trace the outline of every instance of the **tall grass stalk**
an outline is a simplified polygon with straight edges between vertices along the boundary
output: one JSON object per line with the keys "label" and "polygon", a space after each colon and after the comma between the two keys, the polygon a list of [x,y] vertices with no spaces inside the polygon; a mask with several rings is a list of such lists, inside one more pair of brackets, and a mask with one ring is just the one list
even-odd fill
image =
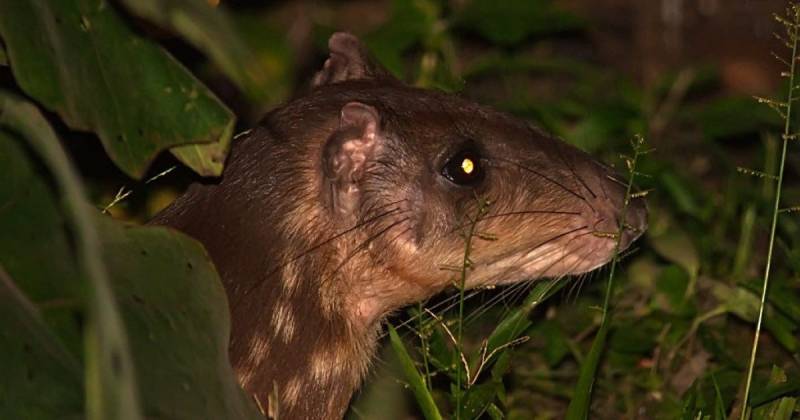
{"label": "tall grass stalk", "polygon": [[424,377],[423,375],[428,392],[432,392],[431,377],[430,366],[428,358],[428,346],[427,335],[425,330],[424,303],[421,301],[418,305],[418,330],[420,341],[420,352],[423,358],[422,362],[424,369]]}
{"label": "tall grass stalk", "polygon": [[798,42],[800,25],[800,4],[794,2],[787,10],[786,18],[775,15],[776,20],[784,25],[788,39],[783,40],[791,50],[788,73],[782,73],[789,78],[787,93],[787,98],[785,102],[781,102],[762,98],[756,98],[760,102],[769,105],[779,113],[784,120],[784,126],[782,138],[782,149],[777,177],[767,255],[763,278],[759,309],[748,367],[740,419],[744,420],[749,416],[748,404],[759,341],[769,283],[778,217],[780,210],[781,194],[785,164],[789,140],[796,138],[792,131],[791,120],[793,104],[796,100],[795,92],[797,88],[795,84],[796,65],[798,58],[797,46]]}
{"label": "tall grass stalk", "polygon": [[604,349],[609,327],[610,300],[613,290],[613,282],[616,269],[619,259],[619,255],[622,236],[626,227],[625,218],[630,201],[634,196],[632,190],[636,176],[641,174],[636,170],[640,157],[648,152],[645,148],[645,143],[643,137],[637,135],[632,142],[633,156],[625,158],[628,171],[628,177],[623,208],[619,219],[615,245],[607,283],[599,329],[593,342],[589,353],[582,363],[574,394],[567,409],[566,420],[582,420],[588,418],[592,392],[601,355]]}
{"label": "tall grass stalk", "polygon": [[[478,197],[476,197],[478,208],[474,217],[470,219],[466,232],[464,232],[465,245],[465,249],[460,269],[459,288],[459,304],[457,324],[457,336],[455,350],[457,353],[455,360],[463,357],[463,336],[464,310],[466,281],[468,276],[468,272],[471,268],[472,264],[470,257],[473,239],[476,235],[476,228],[478,223],[488,210],[489,202]],[[456,376],[456,418],[460,419],[461,398],[463,393],[462,386],[464,372],[458,368]],[[464,369],[470,368],[465,365]]]}

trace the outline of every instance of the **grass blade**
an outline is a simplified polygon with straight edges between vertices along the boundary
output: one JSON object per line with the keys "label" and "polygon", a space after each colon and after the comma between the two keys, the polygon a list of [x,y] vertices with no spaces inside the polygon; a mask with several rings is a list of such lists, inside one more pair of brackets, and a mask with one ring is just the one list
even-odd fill
{"label": "grass blade", "polygon": [[782,139],[782,148],[775,190],[772,219],[765,267],[758,315],[748,367],[740,417],[741,420],[745,420],[749,416],[748,404],[759,341],[766,303],[778,219],[786,158],[789,140],[792,134],[791,120],[793,104],[797,99],[794,94],[795,90],[795,81],[796,65],[798,57],[798,39],[800,35],[798,26],[800,22],[800,4],[793,3],[789,8],[785,26],[790,39],[791,56],[789,72],[789,81],[787,91],[786,109],[784,117],[784,127]]}
{"label": "grass blade", "polygon": [[638,135],[632,143],[634,155],[627,160],[628,178],[624,204],[618,224],[617,238],[614,249],[605,296],[600,327],[589,352],[581,367],[573,398],[568,407],[566,419],[571,420],[582,420],[588,418],[592,391],[601,355],[604,349],[609,327],[609,315],[610,299],[613,289],[613,281],[616,267],[619,259],[620,243],[625,225],[625,219],[627,210],[631,197],[634,180],[637,174],[636,170],[639,158],[647,152],[644,147],[644,139]]}
{"label": "grass blade", "polygon": [[608,329],[608,323],[604,322],[601,325],[591,347],[590,351],[586,357],[581,367],[578,380],[574,394],[568,408],[567,413],[565,418],[569,420],[581,420],[589,418],[589,408],[591,401],[592,390],[600,357],[605,347]]}
{"label": "grass blade", "polygon": [[392,325],[388,326],[391,344],[398,357],[404,373],[411,389],[416,399],[418,406],[427,420],[441,420],[442,417],[425,382],[416,367],[413,361],[407,351],[401,339]]}

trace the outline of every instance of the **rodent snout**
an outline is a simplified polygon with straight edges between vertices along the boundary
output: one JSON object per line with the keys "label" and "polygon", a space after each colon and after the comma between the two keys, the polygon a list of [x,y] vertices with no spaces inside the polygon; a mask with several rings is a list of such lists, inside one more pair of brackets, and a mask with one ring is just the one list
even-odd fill
{"label": "rodent snout", "polygon": [[601,164],[595,164],[582,171],[582,178],[585,188],[583,196],[586,202],[585,216],[588,224],[595,236],[606,237],[616,240],[617,236],[621,234],[619,246],[620,251],[627,249],[632,243],[642,235],[647,228],[648,213],[645,199],[641,196],[632,191],[625,205],[627,186],[613,169]]}
{"label": "rodent snout", "polygon": [[[637,239],[642,235],[647,228],[647,219],[648,213],[645,200],[641,197],[632,197],[626,207],[624,203],[625,198],[624,191],[614,191],[614,196],[598,197],[590,203],[595,222],[592,226],[595,235],[608,237],[616,239],[617,235],[621,233],[620,244],[620,251],[626,249]],[[620,233],[620,221],[622,229]]]}
{"label": "rodent snout", "polygon": [[643,234],[647,228],[647,218],[648,214],[647,210],[646,203],[643,197],[632,197],[623,215],[619,216],[623,218],[623,226],[622,237],[620,243],[620,248],[625,249]]}

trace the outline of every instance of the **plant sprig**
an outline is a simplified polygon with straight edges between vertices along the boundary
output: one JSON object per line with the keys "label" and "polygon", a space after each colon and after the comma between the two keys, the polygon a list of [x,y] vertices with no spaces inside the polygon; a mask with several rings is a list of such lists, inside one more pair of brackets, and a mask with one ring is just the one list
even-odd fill
{"label": "plant sprig", "polygon": [[618,228],[614,236],[616,238],[602,310],[600,326],[588,354],[582,363],[573,399],[571,400],[566,413],[566,420],[581,420],[589,418],[589,408],[591,401],[591,396],[601,355],[604,349],[609,327],[610,300],[613,290],[613,282],[617,264],[620,259],[620,252],[622,235],[627,225],[625,221],[626,215],[631,199],[639,195],[633,191],[634,182],[637,176],[645,176],[636,169],[641,157],[650,152],[643,137],[637,135],[631,142],[633,156],[622,156],[626,164],[628,175],[624,203],[618,223]]}
{"label": "plant sprig", "polygon": [[786,16],[775,15],[775,19],[784,26],[786,37],[776,34],[776,36],[791,52],[789,61],[782,59],[776,54],[772,54],[788,67],[787,72],[782,72],[781,75],[788,78],[788,84],[785,101],[760,98],[755,98],[758,102],[766,104],[776,111],[784,121],[784,129],[781,137],[782,145],[778,172],[775,178],[776,185],[767,254],[763,277],[760,302],[747,373],[740,417],[743,420],[747,419],[749,414],[748,403],[757,353],[770,277],[778,217],[782,210],[780,206],[785,164],[789,140],[796,139],[796,134],[792,132],[791,118],[794,104],[797,100],[796,94],[799,87],[795,85],[796,81],[796,64],[798,60],[798,41],[800,37],[800,4],[794,3],[787,8]]}

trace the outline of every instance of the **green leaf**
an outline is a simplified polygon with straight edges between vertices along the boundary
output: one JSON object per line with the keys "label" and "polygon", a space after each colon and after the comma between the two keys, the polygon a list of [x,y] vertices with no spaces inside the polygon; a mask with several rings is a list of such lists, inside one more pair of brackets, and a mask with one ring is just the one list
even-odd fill
{"label": "green leaf", "polygon": [[436,328],[431,329],[431,333],[428,340],[429,354],[429,362],[437,369],[445,373],[454,381],[456,380],[457,372],[461,367],[460,363],[451,347],[451,343],[445,334],[441,326],[437,321]]}
{"label": "green leaf", "polygon": [[662,221],[655,220],[651,229],[648,232],[649,241],[648,242],[659,255],[665,259],[676,264],[688,272],[690,279],[696,277],[699,272],[700,266],[700,261],[698,252],[692,239],[687,232],[671,221]]}
{"label": "green leaf", "polygon": [[549,366],[553,367],[560,363],[570,352],[569,342],[561,326],[553,320],[546,320],[537,324],[532,333],[531,333],[545,338],[544,358]]}
{"label": "green leaf", "polygon": [[741,287],[733,287],[719,283],[715,283],[712,288],[713,295],[721,302],[724,308],[747,322],[754,322],[757,317],[759,305],[759,299],[756,295]]}
{"label": "green leaf", "polygon": [[294,51],[287,38],[287,33],[279,28],[265,25],[263,16],[256,15],[246,12],[234,15],[236,28],[240,36],[248,45],[254,56],[254,62],[265,75],[265,80],[258,80],[258,91],[245,92],[259,103],[256,118],[261,118],[260,113],[268,106],[285,101],[292,92],[297,72],[294,67]]}
{"label": "green leaf", "polygon": [[[784,283],[777,281],[770,285],[770,289],[767,297],[770,304],[793,321],[800,324],[800,296]],[[761,293],[761,285],[760,281],[739,282],[739,285],[757,295]]]}
{"label": "green leaf", "polygon": [[691,181],[680,176],[671,170],[664,170],[658,178],[659,185],[670,197],[674,202],[676,208],[690,215],[697,217],[702,217],[700,205],[698,204],[695,193],[691,185]]}
{"label": "green leaf", "polygon": [[576,29],[582,26],[581,20],[569,13],[555,8],[550,0],[506,0],[501,2],[490,0],[472,0],[467,5],[455,18],[457,26],[474,31],[496,44],[509,45],[517,44],[531,36],[538,35],[544,35]]}
{"label": "green leaf", "polygon": [[[5,271],[0,270],[0,319],[2,323],[0,330],[0,346],[3,350],[2,370],[4,375],[0,381],[0,418],[13,419],[83,418],[83,369],[80,360],[68,351],[58,338],[52,334],[35,305],[26,298]],[[12,141],[5,133],[0,132],[0,148]]]}
{"label": "green leaf", "polygon": [[66,0],[57,2],[41,0],[8,0],[0,3],[0,33],[5,43],[13,74],[22,89],[49,109],[58,113],[71,128],[97,132],[110,158],[128,175],[139,178],[144,174],[150,162],[160,151],[179,146],[173,153],[202,176],[220,175],[234,125],[234,115],[215,96],[170,55],[153,43],[136,35],[105,0]]}
{"label": "green leaf", "polygon": [[392,18],[377,30],[367,35],[363,40],[376,59],[396,76],[402,80],[404,71],[403,53],[424,40],[432,30],[439,12],[435,3],[428,0],[417,1],[413,0],[393,0]]}
{"label": "green leaf", "polygon": [[[682,112],[683,119],[697,123],[703,131],[706,137],[710,139],[724,139],[758,132],[766,127],[778,128],[781,121],[778,115],[768,107],[759,103],[748,96],[731,96],[717,99],[709,103],[705,102],[701,104],[684,108]],[[738,118],[742,115],[748,115],[748,118]]]}
{"label": "green leaf", "polygon": [[796,337],[796,331],[799,327],[785,316],[770,310],[768,310],[766,318],[763,319],[764,326],[776,340],[779,343],[788,351],[793,354],[796,354],[800,346]]}
{"label": "green leaf", "polygon": [[621,321],[617,323],[614,330],[610,336],[608,346],[609,350],[626,354],[637,355],[641,357],[649,355],[653,350],[657,344],[657,338],[662,325],[660,321],[650,318],[643,318],[629,321]]}
{"label": "green leaf", "polygon": [[605,344],[609,329],[609,323],[602,323],[594,339],[589,352],[581,365],[578,379],[573,397],[569,404],[565,418],[569,420],[583,420],[589,418],[589,412],[593,387],[596,379],[596,374],[601,356],[605,348]]}
{"label": "green leaf", "polygon": [[656,287],[659,293],[654,296],[655,304],[663,310],[681,316],[688,317],[693,316],[695,312],[690,300],[686,299],[687,291],[691,280],[686,270],[676,265],[671,264],[663,269],[659,274],[657,280]]}
{"label": "green leaf", "polygon": [[97,216],[105,264],[113,269],[113,290],[127,329],[141,396],[148,416],[188,420],[201,418],[230,419],[262,419],[252,399],[241,390],[228,359],[228,342],[230,323],[225,292],[211,261],[200,243],[178,232],[159,227],[139,227],[121,224],[107,217]]}
{"label": "green leaf", "polygon": [[239,36],[233,23],[223,7],[212,7],[208,0],[121,0],[125,7],[136,15],[181,34],[183,38],[208,55],[221,70],[239,86],[243,93],[258,99],[269,93],[264,89],[264,85],[270,81],[268,76],[247,45]]}
{"label": "green leaf", "polygon": [[[531,323],[527,318],[531,311],[563,287],[567,282],[551,279],[546,280],[537,280],[530,292],[521,305],[512,311],[498,324],[490,335],[487,341],[486,354],[491,354],[495,352],[495,357],[502,355],[503,351],[494,351],[502,346],[506,345],[517,338],[530,327]],[[476,360],[472,360],[470,364],[474,365]]]}
{"label": "green leaf", "polygon": [[[797,397],[792,397],[784,396],[758,407],[754,404],[752,412],[752,420],[791,420],[793,417],[794,410],[797,405]],[[785,371],[777,366],[773,366],[769,382],[766,387],[787,384],[787,376]]]}
{"label": "green leaf", "polygon": [[442,417],[423,379],[406,349],[401,339],[392,325],[388,325],[391,344],[397,355],[403,371],[420,409],[427,420],[441,420]]}
{"label": "green leaf", "polygon": [[[21,331],[10,351],[16,357],[0,360],[0,370],[12,374],[0,376],[0,390],[13,388],[20,396],[0,405],[0,418],[26,418],[37,410],[60,411],[56,418],[63,414],[94,419],[140,419],[140,411],[153,418],[188,419],[205,418],[262,419],[252,400],[240,389],[228,360],[229,319],[224,290],[208,257],[199,243],[177,232],[158,227],[136,227],[101,216],[85,201],[82,189],[46,120],[30,105],[3,94],[0,110],[0,179],[0,229],[0,264],[9,274],[0,291],[4,299],[12,289],[16,304],[2,306],[12,316],[0,317],[0,331]],[[35,389],[24,382],[33,380],[49,384]],[[71,368],[68,360],[83,361],[86,367]],[[22,138],[27,139],[37,155],[24,147]],[[36,344],[34,352],[28,349],[27,343]],[[85,341],[83,348],[70,344]]]}
{"label": "green leaf", "polygon": [[475,419],[480,418],[486,411],[494,400],[498,389],[498,383],[492,381],[487,383],[475,385],[469,388],[464,394],[462,400],[462,404],[459,408],[459,418],[466,419]]}
{"label": "green leaf", "polygon": [[800,378],[794,378],[786,378],[786,380],[782,382],[776,381],[756,390],[751,394],[750,403],[754,408],[786,396],[800,394]]}
{"label": "green leaf", "polygon": [[[86,320],[83,335],[85,374],[86,417],[90,419],[127,419],[136,420],[141,418],[132,364],[123,325],[109,287],[107,272],[100,255],[99,243],[83,190],[52,129],[34,106],[0,91],[0,129],[3,134],[0,155],[5,161],[0,167],[0,200],[0,232],[0,262],[12,279],[35,284],[40,290],[50,285],[65,292],[66,302],[78,301]],[[49,170],[49,174],[37,173],[33,155]],[[45,366],[36,365],[36,359],[27,359],[27,368],[37,371]],[[33,156],[23,148],[22,138],[32,150]],[[29,407],[17,407],[24,411]]]}
{"label": "green leaf", "polygon": [[713,373],[710,374],[713,385],[715,394],[714,405],[714,420],[725,420],[727,416],[726,415],[726,407],[725,403],[723,399],[722,392],[716,378]]}
{"label": "green leaf", "polygon": [[488,405],[487,411],[486,411],[489,416],[490,419],[495,420],[500,420],[504,418],[504,416],[502,410],[493,403]]}

